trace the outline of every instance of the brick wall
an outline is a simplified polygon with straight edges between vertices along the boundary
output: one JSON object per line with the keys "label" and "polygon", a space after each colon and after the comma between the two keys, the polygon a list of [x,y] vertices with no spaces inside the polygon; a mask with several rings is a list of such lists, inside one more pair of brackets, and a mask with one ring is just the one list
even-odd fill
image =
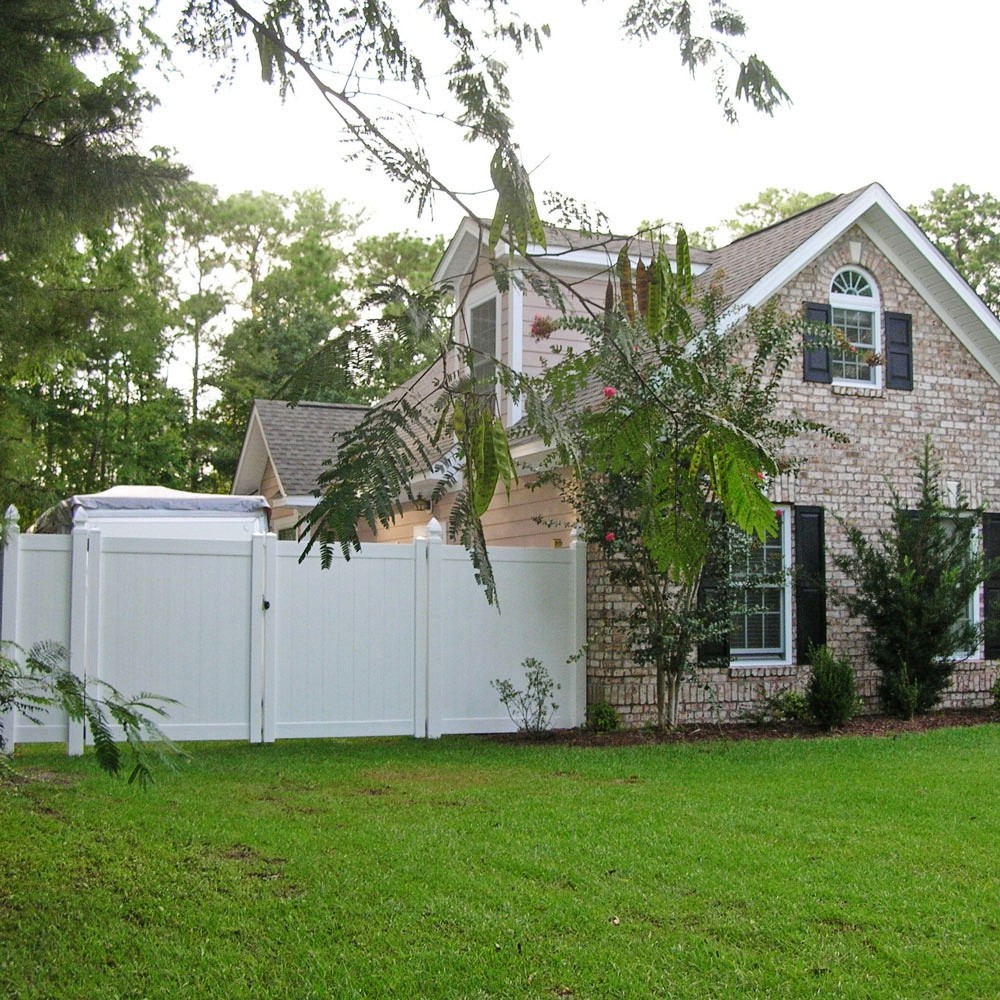
{"label": "brick wall", "polygon": [[[846,552],[846,534],[838,518],[876,530],[888,523],[890,483],[904,500],[916,500],[915,461],[929,435],[945,480],[958,481],[972,503],[1000,512],[1000,389],[956,336],[861,230],[855,227],[787,284],[777,298],[790,313],[801,314],[804,302],[827,302],[830,283],[838,269],[853,263],[870,273],[879,288],[881,310],[912,315],[914,391],[845,387],[802,381],[800,364],[786,374],[785,408],[849,434],[848,444],[836,444],[817,434],[796,440],[794,454],[806,460],[797,475],[775,483],[774,502],[820,506],[825,509],[827,576],[832,589],[847,586],[834,564],[835,555]],[[655,677],[637,669],[628,657],[627,638],[613,627],[616,616],[627,614],[628,600],[609,586],[599,549],[590,551],[588,590],[588,702],[607,700],[617,708],[628,726],[655,721]],[[804,688],[808,667],[734,667],[717,671],[698,670],[681,691],[680,719],[687,721],[734,721],[766,697],[788,687]],[[869,710],[875,708],[875,676],[865,661],[863,628],[838,605],[827,600],[828,643],[837,655],[847,655],[857,671],[859,690]],[[996,662],[971,661],[959,666],[944,704],[947,708],[991,704],[990,690],[998,674]],[[860,261],[852,259],[851,243],[861,243]]]}

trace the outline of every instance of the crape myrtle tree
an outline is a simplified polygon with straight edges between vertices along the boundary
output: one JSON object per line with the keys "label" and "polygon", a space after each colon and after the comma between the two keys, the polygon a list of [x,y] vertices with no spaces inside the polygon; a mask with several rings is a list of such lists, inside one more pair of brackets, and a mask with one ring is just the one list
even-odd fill
{"label": "crape myrtle tree", "polygon": [[957,663],[975,653],[990,622],[976,622],[969,608],[980,587],[998,568],[986,564],[977,537],[984,511],[969,506],[965,495],[949,498],[941,482],[941,471],[928,440],[917,462],[917,505],[911,508],[894,488],[891,492],[891,522],[874,539],[857,525],[846,525],[850,551],[834,560],[854,586],[834,594],[847,610],[865,623],[867,652],[878,673],[878,694],[885,710],[904,719],[934,708],[948,684]]}
{"label": "crape myrtle tree", "polygon": [[[263,77],[285,90],[304,81],[319,91],[356,147],[354,153],[401,183],[406,198],[423,210],[436,198],[445,196],[471,217],[478,215],[414,137],[411,118],[427,115],[453,122],[464,138],[484,149],[497,199],[493,217],[483,228],[490,248],[503,243],[509,254],[498,254],[494,272],[499,288],[508,287],[507,263],[533,245],[544,249],[545,237],[525,163],[514,137],[504,58],[542,47],[550,28],[523,20],[505,0],[483,4],[438,0],[402,16],[397,5],[380,1],[346,8],[293,0],[251,5],[234,0],[188,3],[179,28],[183,43],[218,60],[237,60],[251,52],[259,60]],[[489,596],[495,597],[481,519],[500,479],[509,485],[514,475],[506,432],[499,421],[491,387],[470,376],[472,355],[448,333],[437,352],[440,359],[457,356],[460,363],[441,379],[417,379],[407,392],[374,410],[339,448],[337,465],[323,476],[323,496],[309,517],[310,544],[318,543],[327,560],[337,543],[346,554],[360,546],[357,523],[386,524],[399,513],[413,476],[433,464],[446,441],[449,461],[442,487],[448,487],[448,472],[463,477],[450,528],[468,547]],[[735,121],[738,100],[770,114],[787,96],[769,67],[755,55],[740,55],[734,47],[746,34],[747,25],[739,13],[720,0],[695,4],[682,0],[636,0],[625,7],[622,24],[625,36],[646,43],[663,34],[678,41],[681,63],[693,72],[710,67],[725,116]],[[532,390],[499,364],[492,377],[515,395]],[[419,302],[405,310],[422,324],[432,312]],[[445,80],[450,109],[431,90]],[[435,45],[425,46],[418,40],[430,27]],[[557,299],[561,291],[554,277],[548,289]],[[561,208],[574,205],[571,199],[556,199]],[[544,261],[534,260],[534,268],[544,272]],[[443,36],[444,62],[437,58]],[[326,367],[321,350],[316,367]]]}
{"label": "crape myrtle tree", "polygon": [[[777,414],[779,382],[801,345],[802,323],[769,306],[737,318],[724,314],[717,286],[694,295],[682,230],[675,274],[662,251],[633,271],[626,249],[618,258],[615,283],[608,286],[609,311],[601,318],[564,321],[586,333],[591,350],[568,358],[541,377],[531,396],[546,402],[541,410],[529,408],[529,421],[556,446],[539,482],[553,482],[576,513],[588,541],[600,547],[609,580],[632,596],[632,610],[624,623],[635,662],[656,671],[658,725],[677,724],[679,684],[690,672],[695,648],[719,643],[729,633],[737,599],[768,581],[747,574],[748,551],[780,530],[766,491],[766,480],[788,467],[782,451],[789,438],[806,430],[825,430],[817,424]],[[710,559],[714,587],[702,587]]]}

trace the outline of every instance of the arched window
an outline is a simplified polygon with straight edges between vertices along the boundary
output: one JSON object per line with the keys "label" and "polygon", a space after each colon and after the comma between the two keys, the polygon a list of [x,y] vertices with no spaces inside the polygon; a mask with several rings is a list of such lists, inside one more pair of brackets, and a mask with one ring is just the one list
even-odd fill
{"label": "arched window", "polygon": [[878,288],[870,277],[857,268],[844,268],[837,272],[832,281],[829,294],[830,314],[829,324],[843,335],[843,346],[833,345],[830,350],[830,374],[834,381],[872,385],[879,384],[880,321]]}

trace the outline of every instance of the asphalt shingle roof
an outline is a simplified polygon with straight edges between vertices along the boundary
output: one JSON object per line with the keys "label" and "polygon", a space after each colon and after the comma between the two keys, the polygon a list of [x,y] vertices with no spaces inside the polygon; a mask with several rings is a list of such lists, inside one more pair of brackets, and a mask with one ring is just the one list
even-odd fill
{"label": "asphalt shingle roof", "polygon": [[257,399],[255,403],[266,442],[286,495],[304,495],[312,493],[326,461],[336,457],[336,438],[357,426],[369,408],[363,405],[303,402],[291,407],[285,401]]}
{"label": "asphalt shingle roof", "polygon": [[699,281],[708,282],[721,272],[724,276],[724,298],[727,303],[735,302],[759,280],[838,214],[866,189],[862,189],[839,195],[819,205],[741,238],[724,247],[709,253],[710,267],[699,277]]}

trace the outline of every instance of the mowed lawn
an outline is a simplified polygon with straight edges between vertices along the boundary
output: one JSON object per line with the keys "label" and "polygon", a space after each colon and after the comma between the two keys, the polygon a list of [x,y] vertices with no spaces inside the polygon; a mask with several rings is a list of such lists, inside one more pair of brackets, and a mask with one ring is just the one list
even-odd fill
{"label": "mowed lawn", "polygon": [[92,761],[67,759],[58,748],[20,747],[15,764],[33,780],[0,794],[0,995],[6,998],[679,997],[994,997],[1000,995],[1000,726],[983,726],[882,739],[846,738],[603,749],[501,744],[478,738],[288,742],[270,746],[196,744],[191,763],[161,776],[148,794],[100,775]]}

